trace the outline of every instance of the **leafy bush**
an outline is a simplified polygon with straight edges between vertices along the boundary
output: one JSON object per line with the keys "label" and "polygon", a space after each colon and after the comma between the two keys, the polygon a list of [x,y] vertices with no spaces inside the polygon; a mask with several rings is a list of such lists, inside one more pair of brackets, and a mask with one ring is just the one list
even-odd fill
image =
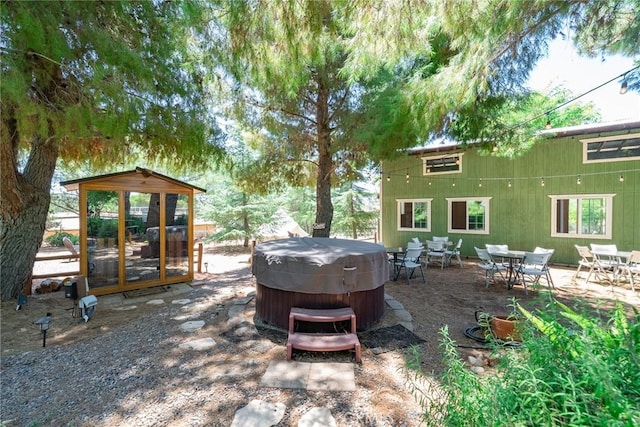
{"label": "leafy bush", "polygon": [[[460,358],[454,342],[450,339],[446,328],[441,331],[446,369],[437,393],[428,394],[416,386],[418,375],[413,378],[414,391],[420,395],[427,425],[459,426],[544,426],[563,425],[586,426],[640,426],[640,315],[636,309],[631,320],[626,319],[623,307],[619,305],[611,313],[607,322],[595,317],[577,313],[561,303],[555,303],[551,311],[535,315],[519,307],[528,322],[522,346],[516,349],[503,349],[495,352],[499,362],[496,374],[480,378],[471,372]],[[414,361],[407,366],[415,368],[420,365]]]}
{"label": "leafy bush", "polygon": [[98,233],[98,237],[118,237],[118,219],[107,219],[103,220]]}
{"label": "leafy bush", "polygon": [[63,242],[63,238],[65,237],[69,238],[74,245],[79,244],[79,236],[75,235],[65,232],[58,231],[44,239],[49,245],[54,246],[64,246]]}

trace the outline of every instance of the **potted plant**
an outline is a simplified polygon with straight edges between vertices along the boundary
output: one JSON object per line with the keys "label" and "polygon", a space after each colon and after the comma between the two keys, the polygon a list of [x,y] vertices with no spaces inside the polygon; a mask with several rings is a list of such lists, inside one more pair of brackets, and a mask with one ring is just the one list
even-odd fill
{"label": "potted plant", "polygon": [[521,341],[522,337],[522,330],[523,324],[521,319],[517,316],[515,312],[505,315],[494,315],[481,311],[476,311],[476,319],[479,325],[485,329],[486,335],[494,339],[498,339],[504,341]]}

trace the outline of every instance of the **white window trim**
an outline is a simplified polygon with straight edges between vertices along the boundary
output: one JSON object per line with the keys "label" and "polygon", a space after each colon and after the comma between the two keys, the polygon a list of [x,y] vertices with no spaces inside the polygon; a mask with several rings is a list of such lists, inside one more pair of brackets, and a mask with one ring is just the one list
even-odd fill
{"label": "white window trim", "polygon": [[583,145],[583,164],[600,163],[605,163],[625,161],[633,160],[638,161],[640,157],[637,156],[633,157],[624,157],[608,159],[602,159],[588,160],[588,144],[594,142],[603,142],[608,141],[630,139],[640,137],[640,133],[632,133],[634,134],[618,135],[586,139],[581,139],[580,141]]}
{"label": "white window trim", "polygon": [[[448,233],[465,234],[486,235],[490,234],[490,201],[493,197],[458,197],[454,198],[446,198],[447,202],[447,223]],[[472,201],[485,202],[485,230],[468,230],[452,229],[452,215],[451,211],[453,202],[458,202],[463,201],[467,202]]]}
{"label": "white window trim", "polygon": [[[612,222],[613,218],[613,199],[616,194],[579,194],[557,195],[551,195],[547,196],[551,199],[551,224],[550,222],[551,237],[566,238],[576,239],[578,238],[594,240],[597,239],[608,240],[612,239],[612,234],[613,226]],[[605,221],[605,234],[601,235],[574,233],[558,233],[556,230],[557,205],[556,201],[560,199],[588,199],[601,198],[606,199],[606,205],[607,207]]]}
{"label": "white window trim", "polygon": [[[422,168],[423,176],[437,175],[456,174],[462,173],[463,167],[463,158],[464,152],[460,152],[456,153],[452,153],[444,155],[423,157],[421,158],[422,162]],[[427,173],[426,168],[426,164],[427,160],[440,159],[450,157],[455,157],[456,155],[459,159],[458,170],[456,171],[431,172]]]}
{"label": "white window trim", "polygon": [[[434,198],[426,198],[416,199],[411,198],[407,199],[396,199],[396,214],[397,222],[396,220],[397,231],[412,231],[431,232],[431,203]],[[401,216],[401,207],[405,202],[417,203],[427,203],[427,224],[426,228],[402,227],[400,222]]]}

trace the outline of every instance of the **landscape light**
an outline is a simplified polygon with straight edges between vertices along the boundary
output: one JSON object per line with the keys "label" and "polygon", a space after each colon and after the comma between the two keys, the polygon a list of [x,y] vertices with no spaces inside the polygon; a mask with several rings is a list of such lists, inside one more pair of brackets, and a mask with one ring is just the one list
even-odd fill
{"label": "landscape light", "polygon": [[34,323],[40,326],[40,330],[42,331],[43,341],[43,345],[41,346],[45,347],[46,345],[46,335],[48,328],[49,330],[49,325],[52,320],[51,313],[47,313],[46,317],[42,317],[35,321]]}

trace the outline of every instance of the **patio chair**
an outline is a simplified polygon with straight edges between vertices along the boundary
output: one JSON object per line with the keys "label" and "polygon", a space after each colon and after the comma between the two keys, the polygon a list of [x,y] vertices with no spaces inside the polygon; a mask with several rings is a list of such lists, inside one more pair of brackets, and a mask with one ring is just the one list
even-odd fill
{"label": "patio chair", "polygon": [[74,261],[79,258],[78,254],[79,250],[79,246],[78,245],[74,245],[71,240],[67,237],[63,237],[63,244],[67,250],[69,250],[75,258],[71,258],[67,261],[70,262]]}
{"label": "patio chair", "polygon": [[427,241],[427,265],[431,262],[436,262],[440,263],[441,269],[445,267],[446,261],[446,243],[442,241],[438,242],[434,241]]}
{"label": "patio chair", "polygon": [[533,252],[536,253],[542,253],[549,254],[549,259],[548,257],[547,262],[544,267],[547,271],[547,276],[550,282],[551,286],[551,287],[555,288],[552,279],[549,269],[549,263],[550,259],[554,253],[556,249],[549,249],[540,247],[536,247]]}
{"label": "patio chair", "polygon": [[423,283],[425,283],[425,279],[420,258],[424,249],[421,246],[416,248],[412,248],[408,247],[405,252],[401,260],[396,261],[396,275],[394,280],[397,280],[400,275],[401,271],[404,269],[407,280],[407,284],[409,284],[415,270],[419,269],[421,274]]}
{"label": "patio chair", "polygon": [[501,264],[497,264],[486,249],[482,249],[474,247],[476,253],[480,261],[478,264],[478,269],[485,271],[485,287],[488,288],[489,284],[489,277],[495,283],[495,275],[497,272],[506,284],[506,280],[502,272],[508,268]]}
{"label": "patio chair", "polygon": [[640,280],[640,251],[634,250],[627,259],[627,262],[619,266],[618,277],[618,283],[622,277],[628,279],[631,285],[632,291],[636,292],[634,285],[635,280]]}
{"label": "patio chair", "polygon": [[456,257],[458,261],[460,267],[462,267],[462,262],[460,256],[460,251],[462,243],[462,238],[460,238],[454,248],[450,250],[446,250],[445,253],[446,260],[447,264],[450,264],[451,262],[452,257]]}
{"label": "patio chair", "polygon": [[583,267],[589,269],[587,277],[585,283],[589,282],[589,280],[594,270],[595,264],[593,257],[593,255],[590,250],[587,246],[574,245],[577,251],[580,258],[577,269],[572,279],[572,282],[576,280],[580,271]]}
{"label": "patio chair", "polygon": [[618,253],[617,246],[614,244],[590,244],[594,260],[594,271],[596,278],[600,281],[605,281],[613,284],[618,268],[621,263]]}
{"label": "patio chair", "polygon": [[525,252],[524,258],[516,270],[517,277],[520,277],[526,294],[528,294],[527,280],[528,278],[532,285],[539,284],[540,279],[544,278],[550,290],[555,287],[554,286],[548,267],[548,262],[551,256],[551,253],[543,253]]}
{"label": "patio chair", "polygon": [[[509,248],[508,245],[502,244],[497,245],[495,244],[486,244],[485,247],[486,249],[489,253],[494,259],[494,261],[496,257],[493,256],[494,253],[505,253],[509,252]],[[504,257],[499,257],[499,263],[505,267],[509,266],[509,261],[503,258]]]}

